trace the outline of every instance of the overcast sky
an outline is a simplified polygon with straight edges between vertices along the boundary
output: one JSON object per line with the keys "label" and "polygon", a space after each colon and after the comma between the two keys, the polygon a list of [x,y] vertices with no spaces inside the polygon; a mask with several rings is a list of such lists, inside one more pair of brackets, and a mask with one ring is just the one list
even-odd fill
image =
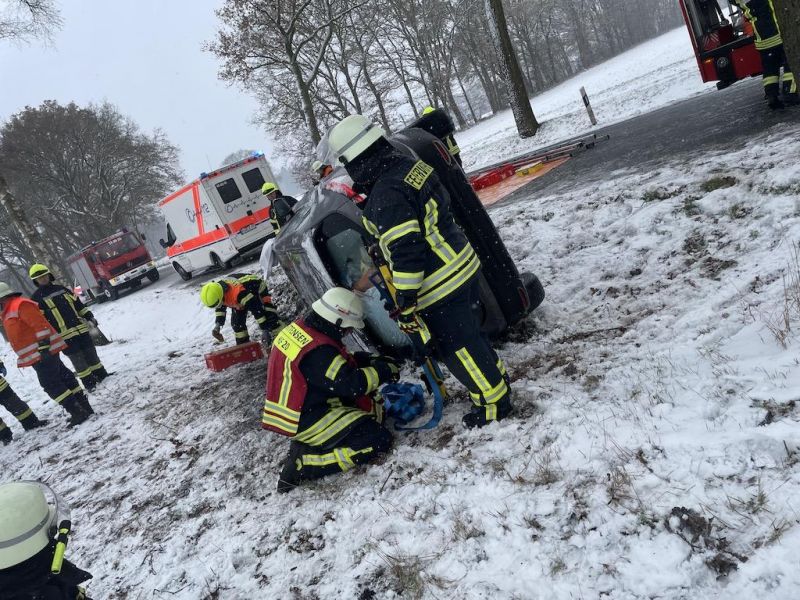
{"label": "overcast sky", "polygon": [[263,131],[249,123],[258,105],[236,87],[230,87],[217,79],[218,63],[214,56],[201,50],[202,43],[214,37],[217,21],[213,10],[222,4],[221,0],[59,0],[64,25],[49,48],[35,42],[27,46],[0,45],[0,121],[27,106],[37,106],[49,98],[64,104],[72,100],[81,105],[106,100],[116,105],[122,113],[133,118],[145,131],[162,128],[173,143],[179,146],[186,177],[191,180],[211,166],[217,167],[227,154],[242,148],[262,149],[276,166],[283,161],[270,155],[271,145]]}

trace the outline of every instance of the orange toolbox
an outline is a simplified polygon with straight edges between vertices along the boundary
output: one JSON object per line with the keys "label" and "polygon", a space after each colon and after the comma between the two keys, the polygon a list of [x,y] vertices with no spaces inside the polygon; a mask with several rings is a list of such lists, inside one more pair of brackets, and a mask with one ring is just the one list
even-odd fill
{"label": "orange toolbox", "polygon": [[205,354],[205,359],[207,368],[212,371],[221,371],[235,365],[245,363],[252,362],[263,358],[264,354],[261,344],[257,342],[252,341],[247,343],[233,346],[214,352]]}

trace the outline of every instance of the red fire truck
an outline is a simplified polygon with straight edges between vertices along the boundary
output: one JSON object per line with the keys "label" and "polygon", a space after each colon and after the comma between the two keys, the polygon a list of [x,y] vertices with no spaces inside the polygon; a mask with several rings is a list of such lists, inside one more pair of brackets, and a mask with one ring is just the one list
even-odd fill
{"label": "red fire truck", "polygon": [[722,89],[739,80],[762,74],[762,66],[760,56],[754,45],[753,29],[738,6],[728,0],[678,0],[690,35],[703,82],[717,81],[717,88]]}
{"label": "red fire truck", "polygon": [[73,274],[76,283],[89,298],[100,301],[118,299],[121,289],[138,287],[145,277],[152,282],[159,280],[159,272],[142,240],[135,233],[123,229],[113,235],[84,247],[78,252],[67,258],[67,262]]}

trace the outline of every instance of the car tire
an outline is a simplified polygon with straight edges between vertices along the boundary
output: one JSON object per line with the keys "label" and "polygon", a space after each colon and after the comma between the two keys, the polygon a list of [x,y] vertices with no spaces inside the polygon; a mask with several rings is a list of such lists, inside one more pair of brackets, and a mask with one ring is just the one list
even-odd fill
{"label": "car tire", "polygon": [[210,259],[214,268],[221,270],[227,269],[227,264],[221,260],[217,254],[212,252],[210,255]]}
{"label": "car tire", "polygon": [[185,270],[177,261],[173,261],[172,265],[175,270],[184,281],[189,281],[192,277],[192,273]]}
{"label": "car tire", "polygon": [[146,275],[150,282],[155,282],[159,280],[160,278],[160,274],[158,270],[159,269],[153,269],[149,271],[148,271]]}
{"label": "car tire", "polygon": [[530,311],[532,311],[538,307],[543,301],[545,297],[545,291],[541,282],[535,274],[523,272],[520,276],[528,295],[530,303]]}

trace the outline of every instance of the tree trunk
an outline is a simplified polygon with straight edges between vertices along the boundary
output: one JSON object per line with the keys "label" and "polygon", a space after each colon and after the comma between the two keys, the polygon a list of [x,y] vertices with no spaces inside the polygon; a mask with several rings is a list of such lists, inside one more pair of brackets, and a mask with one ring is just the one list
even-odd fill
{"label": "tree trunk", "polygon": [[468,95],[460,75],[458,69],[455,69],[454,72],[456,80],[463,95],[469,111],[473,121],[473,123],[477,123],[478,119]]}
{"label": "tree trunk", "polygon": [[[321,136],[309,88],[305,81],[301,68],[297,61],[293,60],[291,65],[291,69],[300,95],[302,104],[304,119],[310,135],[312,142],[315,146],[319,143]],[[287,55],[290,55],[290,47],[287,51]]]}
{"label": "tree trunk", "polygon": [[777,19],[779,24],[783,40],[788,63],[795,75],[796,81],[800,81],[800,0],[773,0]]}
{"label": "tree trunk", "polygon": [[8,215],[11,221],[15,226],[24,243],[30,250],[37,260],[47,261],[50,268],[56,278],[59,276],[60,260],[52,254],[39,233],[29,222],[24,212],[8,189],[7,183],[4,177],[0,174],[0,204]]}
{"label": "tree trunk", "polygon": [[539,125],[534,114],[525,88],[523,76],[508,31],[503,7],[502,0],[485,0],[486,13],[491,26],[494,40],[499,52],[508,89],[510,103],[520,137],[525,138],[534,136],[538,130]]}

